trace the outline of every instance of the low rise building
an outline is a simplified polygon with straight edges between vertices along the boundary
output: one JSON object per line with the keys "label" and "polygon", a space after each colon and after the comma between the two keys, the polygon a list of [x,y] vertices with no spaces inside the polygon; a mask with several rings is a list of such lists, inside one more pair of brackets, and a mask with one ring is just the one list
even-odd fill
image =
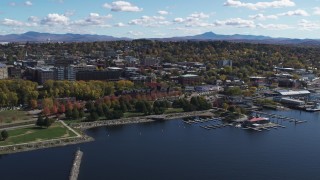
{"label": "low rise building", "polygon": [[76,80],[80,80],[87,81],[94,80],[111,81],[116,81],[120,80],[120,77],[122,72],[120,71],[114,71],[107,70],[103,71],[80,71],[76,73]]}
{"label": "low rise building", "polygon": [[55,67],[54,70],[54,79],[57,80],[62,80],[75,81],[76,79],[76,74],[74,68],[74,66],[69,66],[67,67]]}
{"label": "low rise building", "polygon": [[227,67],[227,66],[232,67],[232,62],[233,64],[232,60],[220,60],[217,62],[217,66],[220,68]]}
{"label": "low rise building", "polygon": [[40,68],[36,70],[37,74],[37,81],[39,84],[43,84],[48,80],[54,80],[54,70],[50,68]]}
{"label": "low rise building", "polygon": [[8,69],[6,65],[4,64],[0,64],[0,79],[7,79],[8,77]]}
{"label": "low rise building", "polygon": [[149,57],[147,57],[141,60],[141,65],[146,66],[152,66],[159,65],[161,61],[160,60],[159,58]]}
{"label": "low rise building", "polygon": [[8,66],[8,77],[13,78],[21,78],[22,72],[21,68],[19,67],[12,66]]}
{"label": "low rise building", "polygon": [[186,75],[182,75],[178,78],[180,79],[178,80],[180,84],[185,85],[195,85],[201,83],[201,77],[197,75],[193,74],[184,74]]}

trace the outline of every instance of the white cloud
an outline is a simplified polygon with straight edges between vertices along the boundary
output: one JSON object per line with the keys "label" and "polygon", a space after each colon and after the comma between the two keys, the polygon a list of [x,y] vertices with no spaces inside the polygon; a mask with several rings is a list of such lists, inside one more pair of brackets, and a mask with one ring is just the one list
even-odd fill
{"label": "white cloud", "polygon": [[247,20],[239,18],[230,18],[232,19],[228,19],[223,21],[217,21],[213,24],[216,26],[232,26],[242,28],[254,28],[255,26],[255,25],[254,21],[250,20]]}
{"label": "white cloud", "polygon": [[23,22],[11,19],[5,18],[1,23],[2,25],[9,26],[24,26],[24,23]]}
{"label": "white cloud", "polygon": [[161,10],[157,12],[159,15],[168,15],[169,13],[169,12],[162,10]]}
{"label": "white cloud", "polygon": [[140,8],[139,7],[134,5],[129,2],[123,1],[115,1],[110,4],[106,3],[103,6],[104,8],[111,9],[111,11],[120,12],[138,12],[143,10],[144,9]]}
{"label": "white cloud", "polygon": [[313,14],[318,15],[320,15],[320,7],[316,7],[312,9],[314,9],[314,10]]}
{"label": "white cloud", "polygon": [[41,20],[41,24],[44,25],[54,26],[57,25],[68,25],[69,23],[69,18],[64,15],[59,15],[61,14],[52,13],[54,14],[48,14],[45,18]]}
{"label": "white cloud", "polygon": [[25,0],[24,5],[28,6],[32,6],[34,4],[30,1],[26,1]]}
{"label": "white cloud", "polygon": [[224,6],[238,7],[242,7],[254,10],[264,9],[269,8],[275,8],[290,7],[295,6],[295,3],[291,0],[275,0],[270,2],[266,2],[248,3],[242,2],[239,0],[227,0],[224,4]]}
{"label": "white cloud", "polygon": [[121,22],[118,23],[117,23],[113,26],[118,27],[125,27],[127,25]]}
{"label": "white cloud", "polygon": [[24,6],[22,5],[27,6],[31,6],[34,4],[32,2],[28,0],[29,1],[21,2],[22,3],[18,2],[19,3],[15,2],[11,2],[10,1],[9,6]]}
{"label": "white cloud", "polygon": [[102,16],[97,13],[90,13],[89,16],[84,19],[78,20],[71,23],[72,25],[89,26],[103,26],[108,27],[111,25],[107,25],[106,22],[107,20],[112,18],[112,16],[113,15],[109,14],[105,16]]}
{"label": "white cloud", "polygon": [[140,36],[144,35],[144,33],[137,31],[130,31],[126,33],[132,36]]}
{"label": "white cloud", "polygon": [[27,27],[33,26],[37,26],[37,23],[27,23],[20,21],[6,18],[0,22],[0,23],[5,26],[18,27],[28,26]]}
{"label": "white cloud", "polygon": [[299,9],[298,10],[292,11],[290,11],[283,13],[278,14],[278,16],[309,16],[309,15],[305,10]]}
{"label": "white cloud", "polygon": [[173,22],[180,23],[184,22],[184,19],[182,18],[175,18],[173,21]]}
{"label": "white cloud", "polygon": [[64,15],[65,16],[70,17],[74,15],[75,14],[75,10],[69,10],[65,12]]}
{"label": "white cloud", "polygon": [[35,16],[30,16],[28,19],[28,21],[34,23],[38,23],[39,22],[39,18]]}
{"label": "white cloud", "polygon": [[205,14],[202,12],[199,13],[197,12],[192,14],[188,17],[195,19],[203,19],[211,17],[207,14]]}
{"label": "white cloud", "polygon": [[138,25],[152,27],[157,27],[161,25],[167,25],[171,24],[170,22],[165,19],[165,17],[161,16],[142,16],[142,17],[138,19],[134,19],[129,22],[128,24],[131,25]]}
{"label": "white cloud", "polygon": [[302,30],[307,30],[309,31],[316,30],[320,29],[320,23],[316,23],[308,21],[309,20],[302,19],[298,24],[298,25],[301,31]]}
{"label": "white cloud", "polygon": [[183,24],[187,27],[206,27],[213,26],[213,24],[203,21],[211,16],[202,12],[196,12],[191,14],[188,17],[184,18],[179,17],[174,19],[173,22],[176,23],[185,23]]}
{"label": "white cloud", "polygon": [[278,19],[278,16],[274,15],[267,15],[261,14],[258,14],[249,16],[251,19],[261,20],[274,19]]}
{"label": "white cloud", "polygon": [[291,26],[284,24],[265,24],[267,25],[262,24],[258,24],[257,27],[260,28],[266,29],[269,30],[284,30],[292,28]]}

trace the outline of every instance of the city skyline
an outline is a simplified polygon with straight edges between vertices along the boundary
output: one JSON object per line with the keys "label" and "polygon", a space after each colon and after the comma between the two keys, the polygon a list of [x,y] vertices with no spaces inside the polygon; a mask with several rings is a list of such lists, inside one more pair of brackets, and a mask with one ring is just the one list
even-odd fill
{"label": "city skyline", "polygon": [[75,0],[18,0],[14,1],[10,0],[5,0],[0,3],[0,34],[24,33],[30,31],[54,33],[61,34],[68,33],[109,35],[117,37],[142,38],[158,38],[193,35],[211,31],[218,34],[238,34],[261,35],[274,37],[305,38],[320,39],[320,0],[311,0],[307,2],[300,0],[263,0],[259,1],[253,0],[204,0],[200,3],[192,0],[187,2],[180,0],[172,2],[167,0],[163,1],[130,0],[126,1],[115,1],[97,0],[93,2],[86,0],[80,3]]}

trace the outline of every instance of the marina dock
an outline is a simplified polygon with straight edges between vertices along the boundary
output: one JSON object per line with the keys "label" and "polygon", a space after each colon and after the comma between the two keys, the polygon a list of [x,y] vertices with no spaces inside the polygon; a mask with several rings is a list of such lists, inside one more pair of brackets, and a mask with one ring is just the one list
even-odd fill
{"label": "marina dock", "polygon": [[250,111],[258,115],[262,115],[266,116],[270,118],[274,118],[286,121],[295,123],[296,124],[306,123],[308,121],[304,120],[301,120],[290,117],[285,116],[281,115],[280,115],[269,113],[258,111]]}

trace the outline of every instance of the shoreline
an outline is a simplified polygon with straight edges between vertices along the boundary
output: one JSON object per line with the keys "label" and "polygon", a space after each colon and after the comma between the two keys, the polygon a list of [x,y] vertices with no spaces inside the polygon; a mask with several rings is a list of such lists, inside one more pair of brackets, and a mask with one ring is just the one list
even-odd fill
{"label": "shoreline", "polygon": [[4,146],[0,146],[0,155],[12,154],[16,153],[32,151],[42,149],[52,148],[78,144],[94,141],[95,140],[91,137],[86,135],[84,135],[80,137],[67,138],[65,139],[56,139],[38,142],[33,142],[21,144],[12,145]]}
{"label": "shoreline", "polygon": [[94,139],[86,134],[84,130],[100,127],[110,126],[125,125],[131,124],[150,123],[155,122],[160,120],[154,120],[160,118],[164,121],[169,120],[173,120],[188,117],[205,115],[207,116],[214,115],[210,111],[214,110],[209,108],[209,110],[180,113],[176,113],[160,115],[153,115],[137,117],[117,119],[118,120],[106,120],[91,122],[85,122],[70,124],[69,128],[79,129],[81,132],[81,136],[74,137],[70,138],[65,138],[55,139],[37,142],[33,142],[4,146],[0,146],[0,155],[11,154],[36,150],[41,149],[51,148],[79,144],[94,141]]}

